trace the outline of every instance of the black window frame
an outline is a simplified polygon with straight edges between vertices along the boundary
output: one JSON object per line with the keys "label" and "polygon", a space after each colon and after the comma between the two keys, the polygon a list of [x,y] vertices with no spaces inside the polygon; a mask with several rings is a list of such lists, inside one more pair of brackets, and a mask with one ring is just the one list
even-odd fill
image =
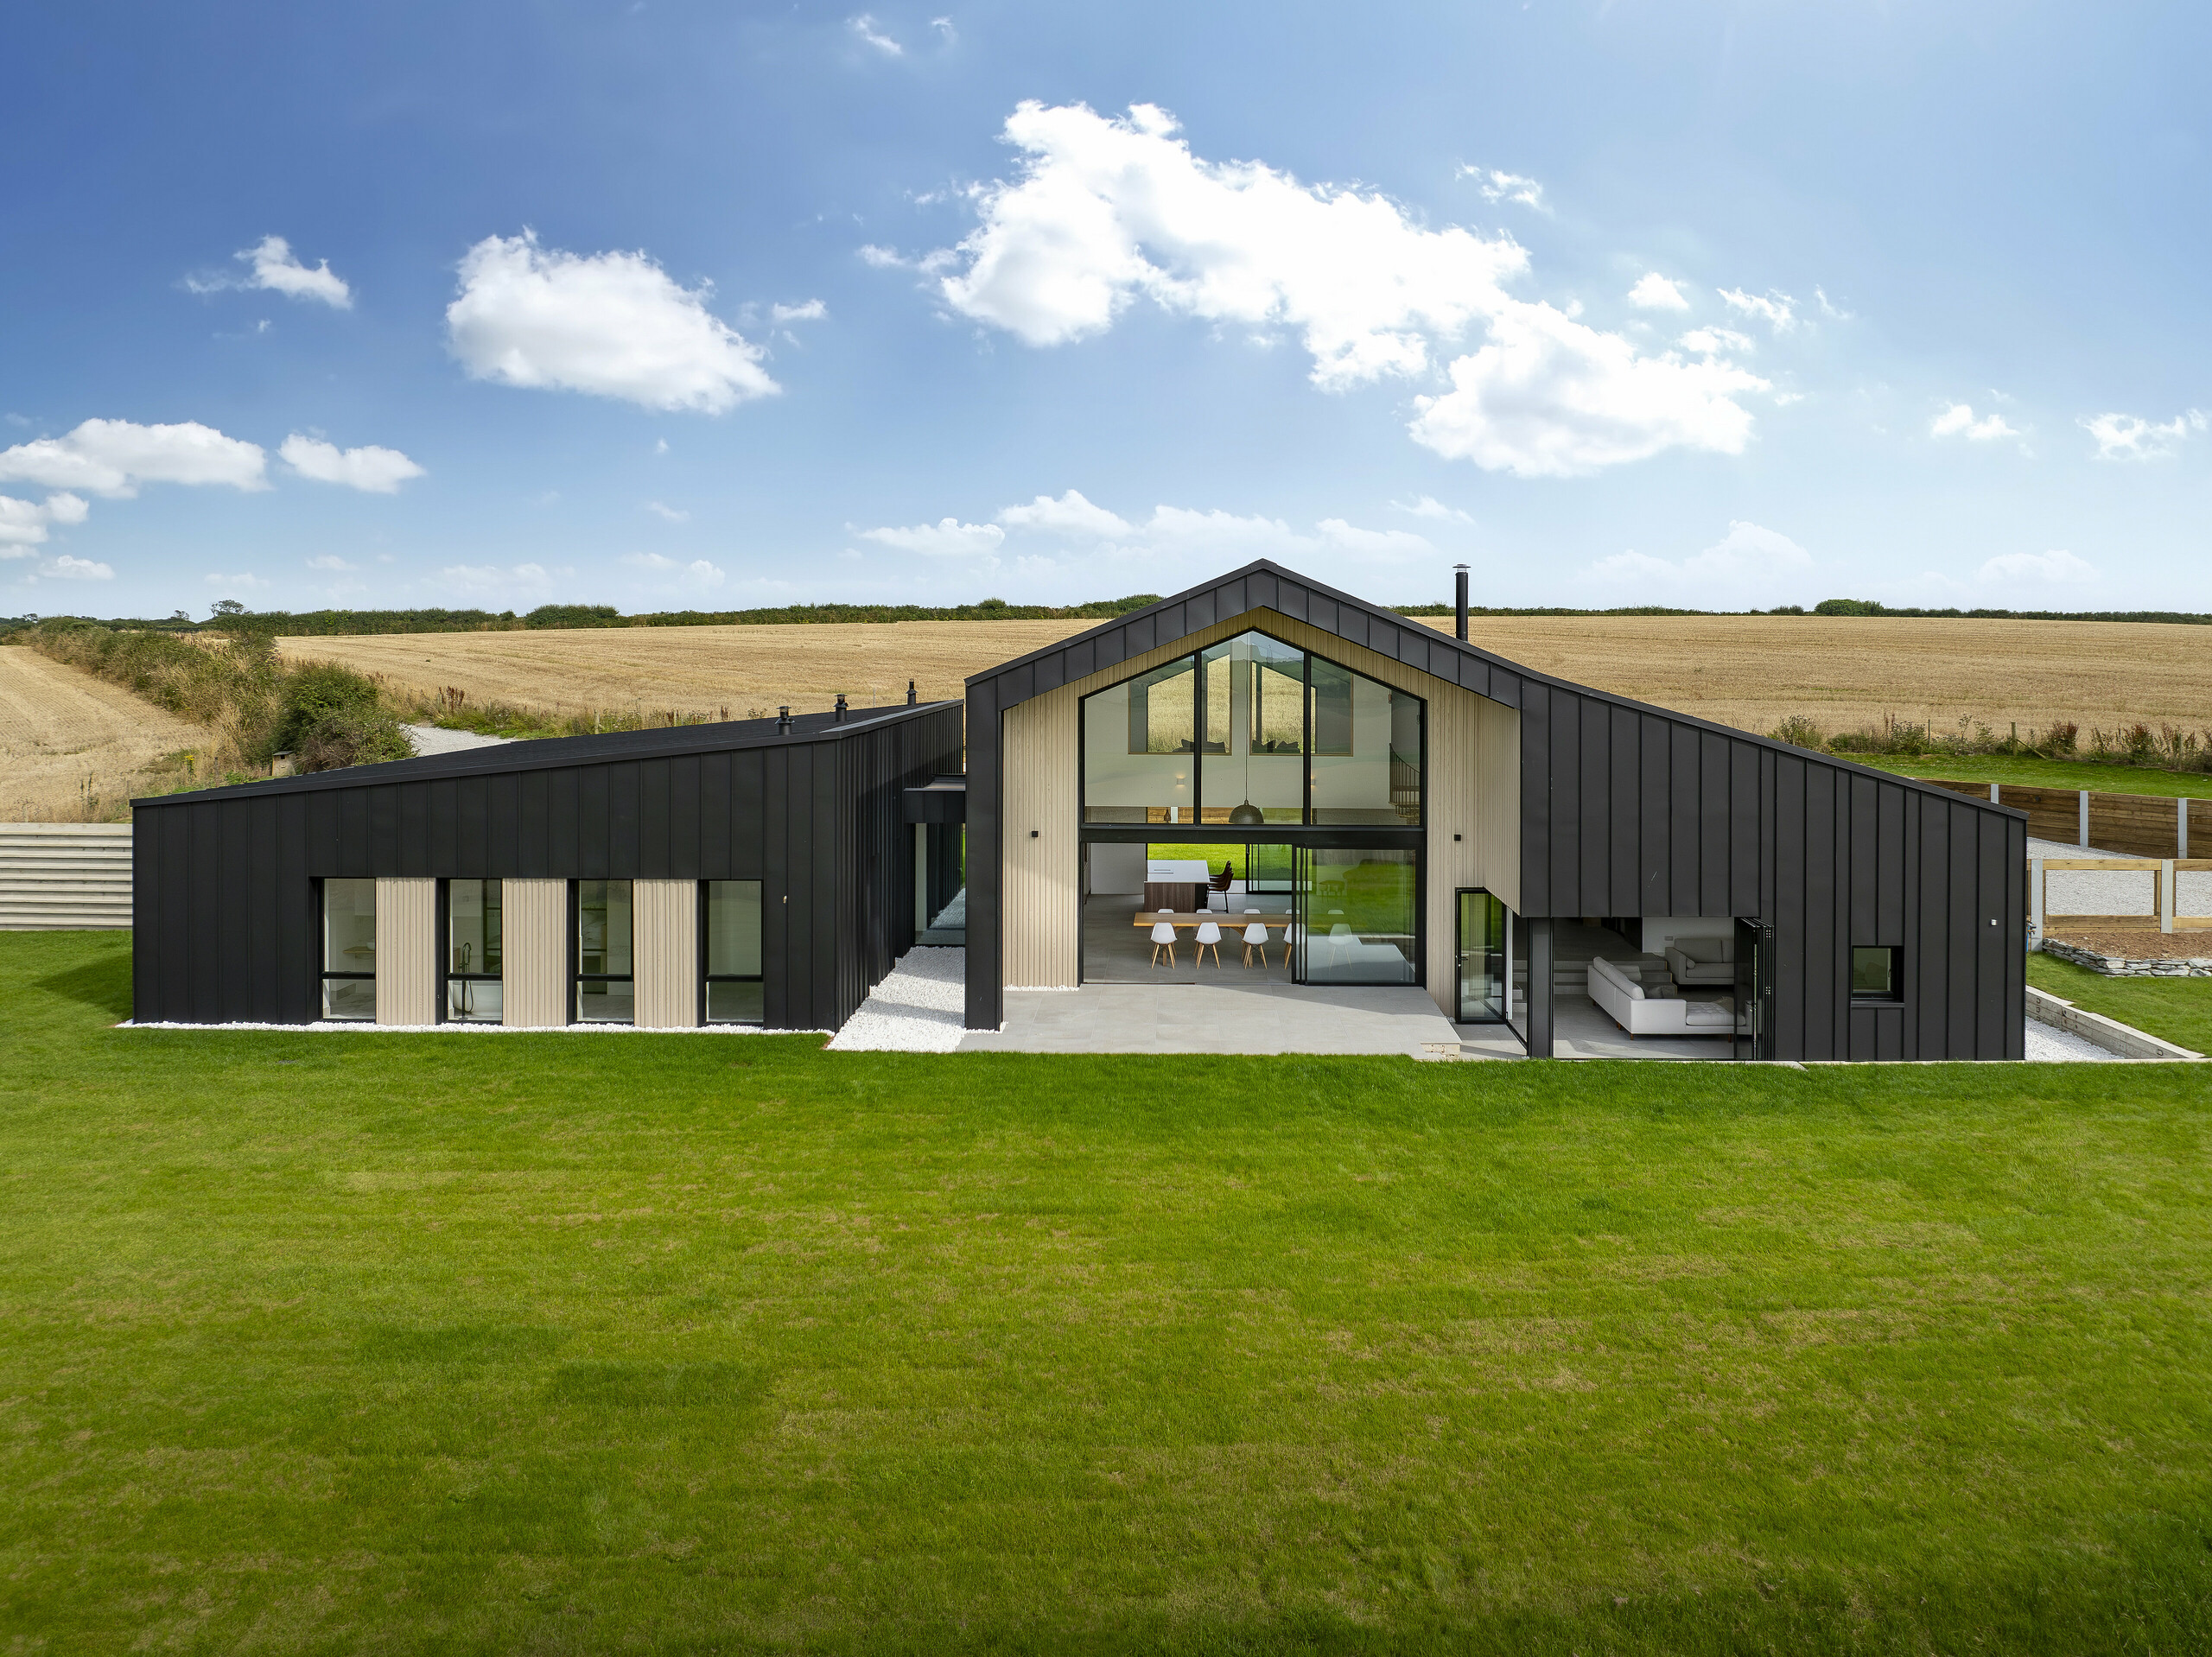
{"label": "black window frame", "polygon": [[328,947],[327,885],[330,879],[367,879],[374,886],[374,877],[318,877],[315,881],[317,930],[315,955],[318,962],[316,1022],[373,1024],[377,1021],[373,1009],[367,1018],[333,1017],[327,1013],[328,999],[324,987],[330,981],[368,981],[373,986],[378,975],[373,968],[367,973],[327,971]]}
{"label": "black window frame", "polygon": [[[1904,1002],[1903,946],[1855,944],[1851,946],[1847,975],[1850,1000],[1853,1004],[1865,1006],[1896,1006]],[[1872,953],[1882,953],[1889,957],[1889,987],[1883,991],[1861,990],[1857,984],[1859,956]]]}
{"label": "black window frame", "polygon": [[501,877],[482,877],[480,884],[501,887],[501,973],[462,972],[452,970],[453,947],[450,929],[450,888],[457,876],[438,879],[435,924],[441,967],[437,1015],[439,1022],[483,1023],[504,1022],[504,992],[502,988],[502,1019],[495,1020],[478,1018],[455,1019],[451,1016],[452,984],[456,983],[491,982],[504,985],[504,894]]}
{"label": "black window frame", "polygon": [[[569,992],[566,1020],[570,1024],[603,1024],[617,1027],[635,1027],[635,880],[630,878],[595,877],[611,884],[618,882],[632,886],[630,911],[632,972],[623,974],[588,974],[581,971],[581,886],[584,882],[582,878],[569,879],[568,891]],[[581,1000],[582,986],[588,982],[627,983],[632,987],[632,1017],[626,1020],[582,1019]]]}
{"label": "black window frame", "polygon": [[[750,880],[696,881],[696,1017],[699,1026],[722,1025],[737,1028],[766,1028],[766,882],[756,879]],[[763,971],[753,975],[714,974],[708,971],[709,943],[709,923],[710,886],[715,884],[750,884],[760,888],[760,952]],[[722,982],[756,982],[762,985],[761,1015],[758,1020],[709,1019],[709,985]]]}

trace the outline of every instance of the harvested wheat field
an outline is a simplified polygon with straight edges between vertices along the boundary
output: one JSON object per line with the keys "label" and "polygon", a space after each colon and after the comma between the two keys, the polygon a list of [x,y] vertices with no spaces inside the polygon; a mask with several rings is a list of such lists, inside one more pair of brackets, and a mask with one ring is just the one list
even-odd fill
{"label": "harvested wheat field", "polygon": [[[1472,636],[1483,646],[1535,669],[1749,730],[1769,731],[1790,714],[1808,715],[1830,732],[1878,724],[1886,715],[1954,728],[1961,715],[2024,731],[2063,719],[2108,729],[2139,722],[2196,729],[2212,724],[2212,631],[2177,625],[1858,618],[1713,617],[1708,618],[1477,618]],[[825,708],[841,690],[857,706],[901,701],[911,676],[923,699],[959,696],[964,676],[1083,630],[1091,623],[1049,620],[619,629],[294,638],[280,641],[287,657],[335,659],[427,695],[458,687],[474,704],[492,701],[556,711],[599,710],[743,715],[787,703],[801,712]],[[1449,617],[1426,619],[1448,632]]]}
{"label": "harvested wheat field", "polygon": [[143,769],[165,753],[205,746],[208,735],[201,727],[152,705],[127,691],[22,647],[0,648],[0,819],[20,822],[125,820],[132,791],[143,791]]}

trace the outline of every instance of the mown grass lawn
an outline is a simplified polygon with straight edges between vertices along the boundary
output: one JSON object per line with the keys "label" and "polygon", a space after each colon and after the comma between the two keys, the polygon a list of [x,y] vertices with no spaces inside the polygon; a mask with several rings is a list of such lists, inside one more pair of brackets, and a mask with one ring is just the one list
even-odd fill
{"label": "mown grass lawn", "polygon": [[2195,798],[2212,797],[2212,773],[2173,771],[2142,766],[2105,765],[2042,759],[2035,757],[1997,755],[1967,757],[1843,754],[1840,757],[1901,775],[1965,782],[1997,783],[2020,786]]}
{"label": "mown grass lawn", "polygon": [[127,956],[118,936],[0,934],[9,997],[0,1057],[0,1647],[9,1652],[815,1651],[2183,1652],[2212,1647],[2212,1085],[2202,1066],[1767,1068],[825,1055],[805,1038],[251,1035],[118,1031]]}
{"label": "mown grass lawn", "polygon": [[[2088,1011],[2111,1018],[2197,1052],[2212,1055],[2212,978],[2112,978],[2059,958],[2037,953],[2027,956],[2027,981],[2031,985],[2072,1002]],[[2206,937],[2207,950],[2212,950],[2212,936]]]}

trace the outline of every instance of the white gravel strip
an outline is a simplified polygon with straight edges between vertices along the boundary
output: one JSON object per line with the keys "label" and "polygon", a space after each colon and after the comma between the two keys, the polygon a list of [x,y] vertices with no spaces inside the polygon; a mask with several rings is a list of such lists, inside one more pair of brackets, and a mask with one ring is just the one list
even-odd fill
{"label": "white gravel strip", "polygon": [[2030,1019],[2025,1023],[2024,1059],[2031,1062],[2120,1062],[2118,1056],[2072,1032]]}
{"label": "white gravel strip", "polygon": [[955,1051],[963,1033],[965,950],[958,948],[915,947],[901,958],[890,975],[875,987],[858,1011],[827,1044],[830,1051],[947,1052]]}
{"label": "white gravel strip", "polygon": [[343,1034],[474,1034],[489,1035],[604,1034],[657,1036],[830,1034],[824,1030],[801,1031],[753,1025],[719,1024],[696,1027],[646,1028],[613,1023],[580,1023],[562,1026],[512,1026],[486,1023],[457,1021],[429,1025],[391,1025],[349,1020],[291,1024],[257,1022],[203,1023],[125,1021],[112,1027],[119,1029],[193,1032]]}
{"label": "white gravel strip", "polygon": [[508,743],[514,740],[418,724],[403,724],[401,728],[407,735],[417,757],[448,753]]}

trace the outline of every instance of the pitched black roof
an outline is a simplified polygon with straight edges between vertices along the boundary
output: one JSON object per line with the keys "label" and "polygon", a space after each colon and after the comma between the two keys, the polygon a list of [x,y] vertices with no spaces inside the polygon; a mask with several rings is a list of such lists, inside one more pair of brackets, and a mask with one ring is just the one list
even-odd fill
{"label": "pitched black roof", "polygon": [[842,722],[831,713],[796,714],[790,733],[782,732],[774,718],[632,730],[567,738],[525,740],[440,754],[137,799],[133,809],[222,798],[228,799],[501,773],[632,759],[839,740],[900,721],[961,707],[957,702],[938,702],[849,710]]}
{"label": "pitched black roof", "polygon": [[1520,708],[1529,689],[1543,687],[1715,733],[1809,762],[1866,775],[2024,819],[2018,809],[1981,801],[1923,782],[1526,668],[1440,631],[1262,559],[967,679],[971,702],[980,692],[999,711],[1252,610],[1267,607],[1502,704]]}

